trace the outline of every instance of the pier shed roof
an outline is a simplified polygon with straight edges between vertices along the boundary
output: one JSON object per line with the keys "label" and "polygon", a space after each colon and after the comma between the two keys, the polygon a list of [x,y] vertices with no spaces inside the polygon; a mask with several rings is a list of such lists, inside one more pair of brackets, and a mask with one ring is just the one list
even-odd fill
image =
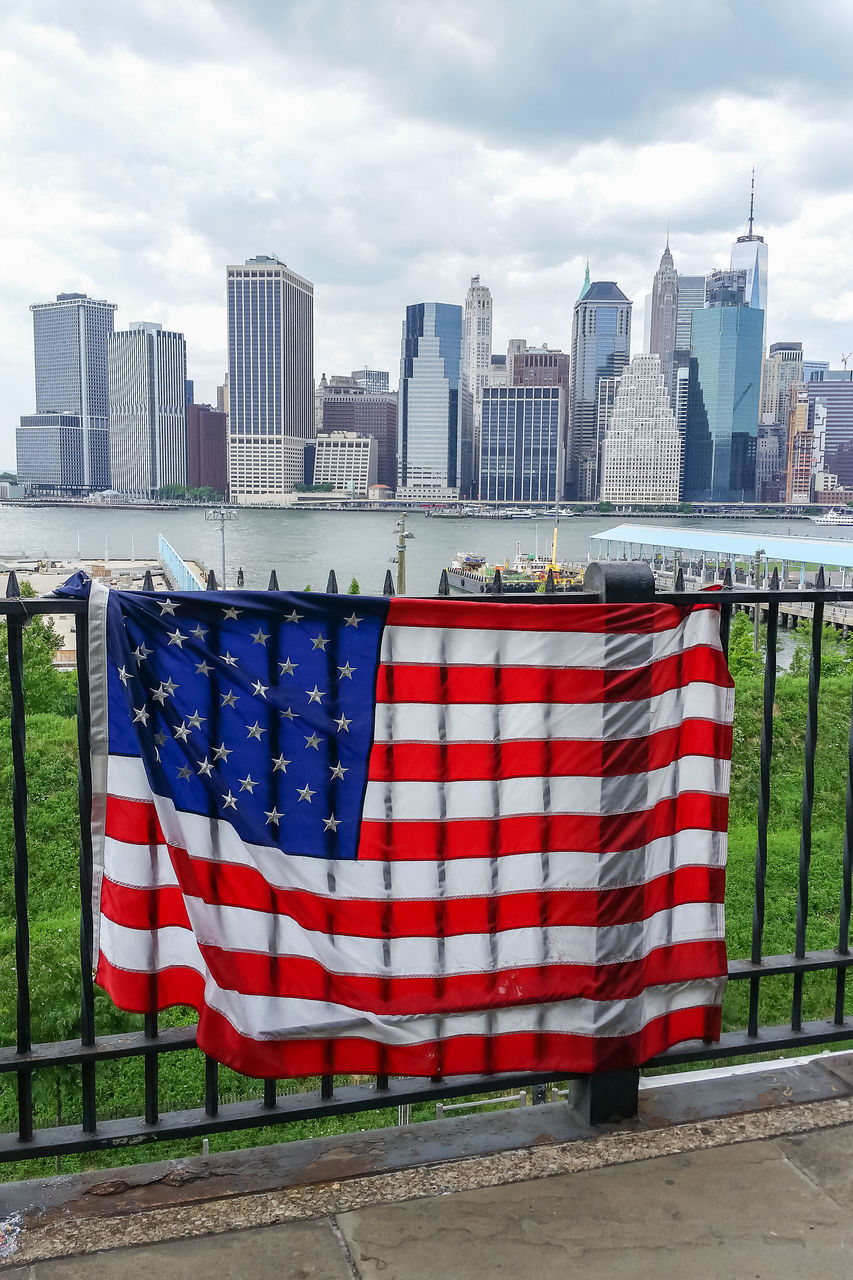
{"label": "pier shed roof", "polygon": [[818,537],[779,537],[745,530],[734,533],[719,532],[702,527],[682,526],[657,526],[633,524],[622,524],[590,536],[591,553],[595,554],[594,545],[608,542],[628,545],[666,548],[717,555],[751,559],[759,550],[772,560],[820,564],[842,568],[853,568],[853,536],[833,541]]}

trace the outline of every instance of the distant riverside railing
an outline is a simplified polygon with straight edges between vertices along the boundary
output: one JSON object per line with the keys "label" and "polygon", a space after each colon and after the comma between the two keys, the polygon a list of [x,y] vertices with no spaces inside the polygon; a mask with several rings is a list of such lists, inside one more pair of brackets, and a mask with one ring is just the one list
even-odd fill
{"label": "distant riverside railing", "polygon": [[[146,1015],[142,1031],[113,1035],[97,1035],[92,968],[92,879],[90,733],[88,693],[88,627],[86,602],[49,598],[21,600],[16,576],[12,572],[0,610],[7,622],[11,702],[16,930],[17,1046],[0,1049],[0,1073],[13,1073],[17,1081],[17,1131],[0,1136],[0,1161],[14,1161],[226,1132],[473,1095],[527,1089],[534,1105],[544,1102],[549,1082],[572,1080],[572,1103],[592,1124],[637,1114],[639,1071],[584,1076],[550,1072],[440,1078],[356,1077],[356,1083],[323,1076],[317,1088],[296,1092],[265,1080],[262,1098],[222,1103],[218,1064],[207,1057],[196,1107],[161,1114],[157,1067],[161,1054],[195,1050],[195,1026],[159,1027],[157,1016]],[[646,1065],[656,1067],[808,1048],[853,1038],[853,1020],[845,1017],[851,905],[851,837],[853,833],[853,722],[850,729],[844,841],[839,853],[841,883],[836,948],[807,951],[814,772],[824,610],[827,605],[853,602],[853,590],[827,589],[821,569],[814,590],[781,590],[775,572],[767,589],[733,590],[728,571],[715,598],[721,607],[721,639],[726,654],[733,609],[752,605],[766,613],[767,623],[751,944],[749,957],[729,960],[729,981],[749,981],[749,1010],[746,1028],[724,1032],[719,1043],[689,1042],[677,1046]],[[32,616],[74,613],[77,630],[80,861],[79,865],[81,1034],[78,1039],[33,1045],[30,1013],[27,804],[23,631]],[[780,605],[811,602],[813,617],[804,744],[803,790],[796,904],[796,943],[792,954],[763,955],[771,765]],[[667,603],[683,606],[697,602],[696,592],[687,592],[679,569],[673,592],[655,593],[653,576],[647,563],[590,564],[582,590],[557,594],[551,574],[541,594],[520,597],[504,592],[500,572],[496,570],[490,595],[478,597],[479,608],[495,608],[516,598],[546,608],[557,602]],[[83,1122],[46,1128],[34,1125],[33,1080],[35,1073],[58,1067],[79,1071]],[[96,1103],[96,1066],[123,1058],[143,1058],[138,1116],[127,1118],[99,1118]],[[835,971],[834,1012],[827,1020],[803,1020],[804,975],[821,970]],[[791,980],[791,1019],[783,1025],[760,1025],[760,984],[767,979]],[[437,596],[451,594],[443,571]],[[384,594],[394,595],[390,570],[385,577]],[[326,591],[337,593],[335,572],[331,572]],[[268,589],[279,590],[275,570]],[[212,571],[205,586],[217,588]]]}
{"label": "distant riverside railing", "polygon": [[202,590],[204,585],[193,572],[182,558],[174,549],[162,534],[159,534],[158,553],[160,561],[173,581],[175,590],[191,591]]}

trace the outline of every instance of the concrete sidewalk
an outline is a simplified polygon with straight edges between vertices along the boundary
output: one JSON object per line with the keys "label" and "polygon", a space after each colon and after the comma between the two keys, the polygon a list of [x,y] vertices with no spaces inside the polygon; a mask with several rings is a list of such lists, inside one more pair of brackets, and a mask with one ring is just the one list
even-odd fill
{"label": "concrete sidewalk", "polygon": [[[706,1280],[739,1278],[849,1280],[853,1267],[853,1124],[787,1136],[747,1141],[503,1185],[433,1195],[268,1226],[3,1268],[4,1274],[36,1280],[181,1280],[200,1277],[222,1280],[304,1280],[442,1280],[532,1276],[536,1280],[560,1280],[582,1274],[586,1280],[667,1280],[690,1275]],[[222,1217],[228,1217],[228,1202],[221,1201]]]}

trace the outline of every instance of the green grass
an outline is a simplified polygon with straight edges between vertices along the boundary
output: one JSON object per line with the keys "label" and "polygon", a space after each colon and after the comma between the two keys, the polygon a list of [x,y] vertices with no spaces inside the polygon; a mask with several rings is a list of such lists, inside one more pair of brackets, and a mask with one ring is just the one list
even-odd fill
{"label": "green grass", "polygon": [[[30,717],[26,728],[29,801],[31,976],[32,1025],[34,1042],[76,1038],[79,1034],[79,909],[76,727],[74,720],[47,714]],[[822,681],[819,698],[813,841],[807,945],[812,949],[833,948],[837,942],[853,668],[844,657]],[[795,941],[807,682],[803,676],[781,675],[776,692],[764,940],[764,954],[790,953]],[[748,957],[751,945],[759,761],[762,709],[762,678],[749,672],[737,674],[726,907],[729,956]],[[14,905],[11,758],[8,725],[0,728],[0,1023],[0,1044],[15,1043]],[[213,1136],[208,1140],[213,1151],[397,1123],[396,1108]],[[141,1059],[100,1063],[97,1070],[97,1111],[104,1117],[138,1115],[143,1092]],[[53,1125],[60,1110],[63,1123],[79,1122],[82,1113],[78,1068],[34,1073],[36,1124]],[[164,1055],[160,1062],[161,1111],[196,1106],[203,1096],[203,1058],[193,1051]],[[199,1138],[62,1158],[62,1171],[196,1154],[202,1149]],[[785,1024],[790,1018],[792,980],[777,978],[762,980],[760,1018],[763,1025]],[[805,976],[804,1018],[832,1017],[836,976],[831,972]],[[100,1035],[141,1028],[142,1018],[120,1012],[96,987],[96,1024]],[[729,983],[724,1006],[725,1029],[746,1026],[748,983]],[[237,1098],[259,1097],[261,1085],[222,1068],[219,1093]],[[16,1122],[14,1078],[0,1076],[0,1131],[13,1130]],[[56,1170],[52,1159],[6,1166],[2,1177],[47,1176]],[[194,1012],[173,1010],[161,1016],[161,1026],[195,1021]],[[280,1082],[280,1091],[299,1092],[317,1086],[315,1081]],[[413,1108],[414,1119],[433,1117],[434,1107],[426,1103]]]}

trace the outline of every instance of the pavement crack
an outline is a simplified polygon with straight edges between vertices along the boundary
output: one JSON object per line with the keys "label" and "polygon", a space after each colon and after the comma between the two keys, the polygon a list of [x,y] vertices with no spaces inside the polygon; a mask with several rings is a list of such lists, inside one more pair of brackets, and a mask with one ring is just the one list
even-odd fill
{"label": "pavement crack", "polygon": [[343,1254],[353,1280],[363,1280],[362,1274],[356,1262],[345,1235],[335,1215],[330,1215],[328,1219],[333,1233]]}

